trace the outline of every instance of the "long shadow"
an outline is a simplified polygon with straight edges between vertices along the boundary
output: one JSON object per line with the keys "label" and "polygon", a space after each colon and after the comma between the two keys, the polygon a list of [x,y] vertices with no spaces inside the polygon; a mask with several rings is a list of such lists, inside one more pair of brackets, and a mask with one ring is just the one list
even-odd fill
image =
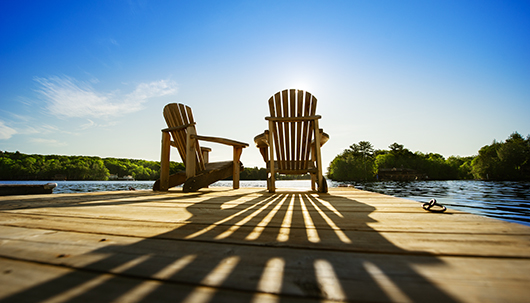
{"label": "long shadow", "polygon": [[[164,192],[142,191],[136,191],[127,193],[119,192],[104,194],[96,194],[92,195],[80,194],[71,194],[58,196],[48,195],[45,197],[36,197],[20,199],[12,199],[0,201],[0,211],[16,210],[23,209],[50,208],[73,207],[81,207],[104,206],[120,205],[135,204],[143,202],[152,202],[151,197],[166,195]],[[156,198],[160,202],[168,201],[175,202],[175,200],[194,198],[205,194],[209,191],[203,191],[177,197],[172,197]],[[139,200],[138,197],[143,197],[143,200]]]}
{"label": "long shadow", "polygon": [[270,194],[263,192],[251,199],[246,200],[245,196],[235,191],[230,195],[209,197],[186,208],[192,215],[185,225],[165,233],[128,245],[110,245],[88,253],[107,256],[99,260],[75,269],[57,278],[25,290],[4,299],[5,302],[38,302],[46,300],[65,302],[114,301],[155,302],[169,300],[176,302],[257,302],[261,300],[279,302],[334,300],[387,302],[392,301],[439,302],[455,302],[453,298],[415,270],[415,266],[424,264],[443,266],[444,262],[427,252],[402,250],[367,225],[374,220],[368,215],[376,209],[368,205],[348,198],[329,194],[285,193]]}

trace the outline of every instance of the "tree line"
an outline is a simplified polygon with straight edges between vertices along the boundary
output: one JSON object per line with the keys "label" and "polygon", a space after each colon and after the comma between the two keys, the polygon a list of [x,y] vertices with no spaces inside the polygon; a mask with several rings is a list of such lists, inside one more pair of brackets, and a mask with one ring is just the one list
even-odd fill
{"label": "tree line", "polygon": [[435,153],[412,152],[403,145],[396,143],[391,144],[388,150],[375,150],[370,142],[362,141],[355,143],[334,158],[329,167],[328,176],[331,180],[342,181],[373,181],[389,175],[411,177],[433,180],[460,180],[471,179],[494,180],[530,180],[530,135],[525,139],[519,133],[514,132],[503,142],[493,141],[492,145],[487,145],[478,150],[478,155],[466,157],[452,156],[446,159],[442,155]]}
{"label": "tree line", "polygon": [[[107,180],[111,174],[121,177],[130,175],[137,180],[155,180],[159,178],[160,170],[160,162],[143,160],[112,158],[106,158],[83,156],[75,156],[24,154],[19,152],[14,152],[0,151],[0,180]],[[178,171],[184,170],[184,164],[176,162],[170,162],[170,173],[174,173]]]}
{"label": "tree line", "polygon": [[[495,142],[481,148],[476,156],[463,157],[453,156],[446,159],[441,154],[433,153],[412,152],[399,143],[393,143],[388,150],[376,150],[368,140],[355,143],[334,158],[328,170],[328,178],[337,181],[371,181],[382,179],[386,173],[399,174],[433,180],[458,180],[471,179],[494,180],[530,180],[530,135],[525,138],[515,131],[503,142]],[[106,158],[83,156],[75,156],[23,154],[19,152],[0,151],[0,180],[108,180],[110,175],[125,176],[129,175],[138,180],[157,180],[160,174],[160,162],[134,159]],[[267,180],[266,168],[244,168],[240,176],[240,180]],[[185,170],[183,163],[170,162],[170,174]],[[276,179],[308,179],[309,175],[295,176],[278,175]]]}
{"label": "tree line", "polygon": [[[51,155],[25,154],[18,152],[0,151],[0,180],[109,180],[110,175],[115,175],[120,177],[131,176],[136,180],[155,180],[159,178],[160,174],[160,162],[134,159],[112,158],[106,158],[83,156],[73,156]],[[245,168],[241,173],[240,180],[266,180],[267,173],[265,168],[253,167],[255,168]],[[170,162],[170,174],[185,170],[184,164],[179,162]],[[309,176],[278,176],[278,180],[285,179],[290,179],[309,178]]]}

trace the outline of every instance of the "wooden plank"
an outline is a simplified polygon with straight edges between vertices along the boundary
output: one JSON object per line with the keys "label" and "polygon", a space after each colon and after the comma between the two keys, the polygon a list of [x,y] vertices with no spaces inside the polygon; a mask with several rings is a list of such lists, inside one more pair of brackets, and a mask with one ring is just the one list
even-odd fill
{"label": "wooden plank", "polygon": [[[218,242],[260,246],[265,244],[280,247],[326,249],[341,251],[389,253],[411,255],[427,255],[431,254],[449,256],[471,256],[529,258],[530,236],[514,237],[510,235],[490,234],[440,233],[426,231],[413,233],[401,232],[386,232],[343,230],[321,227],[317,228],[267,225],[250,226],[241,224],[220,223],[216,224],[194,223],[143,222],[139,221],[111,220],[80,218],[51,217],[25,215],[17,215],[12,217],[10,221],[0,221],[3,226],[15,228],[22,227],[89,233],[104,235],[153,237],[177,240],[191,240],[205,242]],[[74,222],[78,222],[76,226],[72,226]]]}
{"label": "wooden plank", "polygon": [[[118,275],[143,280],[154,280],[214,287],[220,287],[219,280],[212,277],[222,275],[224,288],[252,293],[260,290],[259,285],[264,276],[272,279],[280,277],[282,287],[262,286],[261,290],[276,294],[298,297],[318,297],[335,300],[356,299],[383,301],[401,296],[412,301],[425,301],[431,296],[443,302],[455,297],[467,301],[481,301],[516,300],[527,294],[526,287],[530,281],[528,274],[530,263],[524,259],[501,260],[493,258],[446,257],[387,254],[348,253],[339,251],[294,249],[268,247],[256,248],[244,245],[237,246],[220,243],[180,242],[177,247],[172,241],[161,239],[132,239],[128,237],[110,237],[102,242],[99,237],[87,234],[57,233],[43,233],[35,234],[30,232],[24,236],[19,235],[20,240],[13,238],[2,248],[2,257],[78,269],[84,272]],[[509,294],[491,289],[492,285],[485,280],[510,290]],[[80,287],[88,281],[67,285],[65,291]],[[458,277],[451,273],[458,267]],[[59,284],[57,279],[50,283]]]}
{"label": "wooden plank", "polygon": [[[34,221],[42,224],[31,226],[43,228],[56,228],[61,220],[67,225],[73,220],[98,218],[102,220],[92,232],[111,233],[114,228],[123,227],[119,235],[133,235],[139,226],[145,226],[146,222],[159,228],[152,231],[151,235],[175,229],[172,235],[173,239],[183,239],[204,230],[201,237],[193,236],[197,240],[215,239],[229,228],[236,231],[227,241],[237,243],[260,244],[247,239],[252,233],[267,243],[274,243],[279,237],[286,237],[291,240],[284,245],[317,247],[324,244],[335,249],[357,251],[378,249],[388,252],[386,245],[379,245],[381,237],[393,239],[397,247],[414,253],[419,250],[454,255],[469,252],[480,255],[495,255],[524,256],[528,248],[529,229],[523,226],[457,212],[440,215],[426,212],[420,208],[419,203],[409,202],[404,204],[419,205],[415,208],[406,208],[399,212],[391,212],[390,205],[385,212],[359,203],[346,209],[341,204],[353,202],[336,198],[328,201],[297,195],[248,195],[209,196],[203,193],[200,199],[187,196],[189,203],[180,204],[181,197],[167,200],[163,203],[154,201],[145,206],[145,201],[101,201],[87,209],[87,204],[69,206],[64,204],[48,208],[26,208],[9,211],[22,215],[36,215]],[[31,224],[32,217],[18,217],[18,223],[12,215],[9,221],[0,221],[0,223],[21,226]],[[505,234],[518,233],[505,228],[514,226],[526,233],[518,245]],[[162,224],[168,222],[176,223],[172,225]],[[128,208],[120,210],[125,204]],[[292,217],[288,223],[286,217]],[[82,231],[92,230],[88,227]],[[356,242],[351,239],[361,240]]]}
{"label": "wooden plank", "polygon": [[230,302],[314,300],[321,301],[504,302],[524,302],[530,294],[530,227],[477,216],[452,210],[440,215],[423,211],[417,202],[351,189],[332,189],[329,194],[322,194],[281,190],[276,194],[269,194],[260,189],[212,189],[189,194],[174,190],[164,193],[136,191],[132,192],[46,195],[29,197],[0,197],[0,300],[8,302],[41,301],[59,302],[70,301],[185,301]]}
{"label": "wooden plank", "polygon": [[[188,283],[181,283],[169,282],[158,279],[139,279],[133,276],[103,273],[95,271],[88,271],[64,267],[0,258],[0,269],[4,274],[0,276],[0,301],[5,302],[88,302],[181,302],[248,302],[252,300],[256,302],[278,302],[279,296],[263,292],[249,292],[211,287],[199,286]],[[297,302],[321,302],[315,298],[290,297],[288,301]],[[322,302],[330,302],[327,299]]]}

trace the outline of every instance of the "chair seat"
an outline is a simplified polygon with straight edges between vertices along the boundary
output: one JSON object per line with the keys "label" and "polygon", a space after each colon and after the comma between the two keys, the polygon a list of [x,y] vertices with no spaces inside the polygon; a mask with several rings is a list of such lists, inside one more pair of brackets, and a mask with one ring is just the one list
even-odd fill
{"label": "chair seat", "polygon": [[[309,173],[316,173],[318,170],[314,163],[315,162],[311,162],[307,163],[307,168],[302,169],[298,169],[295,167],[303,167],[302,163],[299,161],[291,161],[288,163],[284,163],[283,167],[294,167],[290,169],[280,169],[280,165],[279,165],[278,161],[274,161],[275,166],[274,170],[276,173],[293,175],[297,175]],[[266,168],[267,172],[270,172],[270,162],[266,162]]]}

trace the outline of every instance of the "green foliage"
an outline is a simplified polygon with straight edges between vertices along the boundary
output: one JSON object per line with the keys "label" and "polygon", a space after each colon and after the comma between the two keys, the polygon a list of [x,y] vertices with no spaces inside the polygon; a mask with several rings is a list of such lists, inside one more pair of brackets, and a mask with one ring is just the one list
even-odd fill
{"label": "green foliage", "polygon": [[335,157],[331,163],[329,169],[328,178],[339,181],[348,181],[352,180],[359,181],[363,180],[365,181],[374,180],[376,175],[375,167],[376,167],[374,156],[376,155],[372,145],[367,141],[361,141],[357,144],[352,144],[349,149],[344,150],[343,153]]}
{"label": "green foliage", "polygon": [[530,135],[525,139],[519,133],[514,132],[503,142],[495,142],[480,149],[478,156],[462,157],[452,156],[446,159],[441,155],[434,153],[424,154],[420,152],[412,152],[400,144],[394,143],[389,146],[389,150],[373,150],[370,143],[366,141],[359,142],[335,157],[330,166],[328,177],[337,181],[354,181],[371,180],[380,169],[391,169],[395,168],[412,170],[432,180],[482,179],[497,180],[530,180]]}
{"label": "green foliage", "polygon": [[[56,179],[79,180],[107,180],[110,174],[113,174],[121,177],[130,175],[137,180],[153,180],[158,179],[160,172],[160,163],[157,161],[152,161],[129,159],[106,158],[79,156],[39,155],[28,155],[17,152],[13,153],[0,151],[0,180],[52,180]],[[182,163],[170,162],[170,173],[184,170],[184,166]]]}
{"label": "green foliage", "polygon": [[472,161],[472,172],[475,178],[481,179],[498,180],[530,180],[530,135],[525,140],[519,133],[515,132],[508,137],[505,142],[494,142],[490,145],[486,145],[479,150],[479,155]]}
{"label": "green foliage", "polygon": [[267,173],[265,168],[257,168],[259,167],[249,168],[245,167],[245,168],[240,174],[240,180],[266,180],[267,178]]}
{"label": "green foliage", "polygon": [[429,179],[441,180],[458,179],[472,179],[471,162],[474,157],[451,157],[446,160],[442,155],[434,153],[424,154],[420,152],[412,152],[400,144],[394,143],[389,146],[389,150],[383,150],[363,149],[362,146],[372,146],[368,141],[362,141],[358,144],[354,144],[348,149],[339,155],[335,157],[330,166],[328,176],[330,179],[338,181],[368,181],[375,180],[380,169],[391,169],[396,168],[413,170]]}

